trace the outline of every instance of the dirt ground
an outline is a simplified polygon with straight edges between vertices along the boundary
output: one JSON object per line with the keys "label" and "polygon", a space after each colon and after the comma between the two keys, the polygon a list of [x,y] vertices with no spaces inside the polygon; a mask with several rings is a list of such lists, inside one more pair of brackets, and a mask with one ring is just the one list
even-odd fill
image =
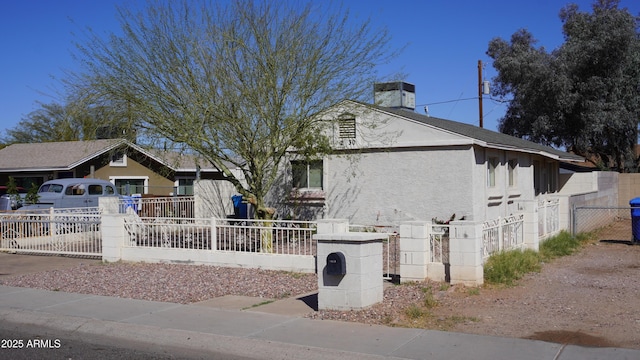
{"label": "dirt ground", "polygon": [[75,267],[81,264],[101,264],[100,260],[90,257],[76,257],[52,255],[48,256],[28,256],[15,255],[10,253],[0,252],[0,280],[17,275],[32,274],[47,271],[71,268]]}
{"label": "dirt ground", "polygon": [[593,241],[576,254],[556,259],[544,265],[541,272],[528,275],[512,288],[499,288],[487,286],[473,290],[454,286],[437,294],[438,304],[432,311],[434,316],[442,318],[446,317],[458,319],[449,330],[458,332],[524,338],[588,346],[618,347],[640,349],[640,245],[634,245],[631,241],[609,240],[618,238],[621,228],[630,234],[630,224],[620,223],[600,232],[597,241]]}

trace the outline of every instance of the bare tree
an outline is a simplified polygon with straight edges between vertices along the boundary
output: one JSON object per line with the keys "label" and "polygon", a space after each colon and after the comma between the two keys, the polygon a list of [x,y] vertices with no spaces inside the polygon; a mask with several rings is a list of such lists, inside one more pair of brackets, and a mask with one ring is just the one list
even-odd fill
{"label": "bare tree", "polygon": [[[196,153],[224,172],[240,193],[254,203],[258,218],[269,219],[272,212],[263,199],[277,178],[278,166],[289,149],[297,148],[310,157],[328,150],[328,141],[321,135],[324,124],[316,116],[328,107],[346,98],[360,100],[370,97],[371,88],[377,77],[376,67],[396,56],[399,51],[392,49],[387,29],[374,29],[368,19],[360,22],[344,8],[321,2],[233,0],[227,5],[206,1],[150,2],[142,12],[135,13],[125,8],[118,9],[122,33],[104,38],[90,32],[87,41],[79,46],[83,70],[68,83],[93,103],[125,103],[132,119],[137,120],[138,136],[147,142],[168,141],[172,147]],[[240,167],[244,173],[246,185],[232,175],[228,163]]]}

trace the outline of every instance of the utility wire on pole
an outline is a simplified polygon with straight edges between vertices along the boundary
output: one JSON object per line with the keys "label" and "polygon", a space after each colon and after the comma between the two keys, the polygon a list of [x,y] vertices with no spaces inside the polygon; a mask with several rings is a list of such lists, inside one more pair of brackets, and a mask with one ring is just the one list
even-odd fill
{"label": "utility wire on pole", "polygon": [[483,80],[482,71],[483,65],[481,60],[478,60],[478,91],[479,113],[479,127],[483,129],[483,95],[489,95],[490,93],[489,86],[489,82]]}
{"label": "utility wire on pole", "polygon": [[482,71],[482,61],[478,59],[478,91],[479,113],[479,127],[483,129],[483,105],[482,96],[483,92]]}

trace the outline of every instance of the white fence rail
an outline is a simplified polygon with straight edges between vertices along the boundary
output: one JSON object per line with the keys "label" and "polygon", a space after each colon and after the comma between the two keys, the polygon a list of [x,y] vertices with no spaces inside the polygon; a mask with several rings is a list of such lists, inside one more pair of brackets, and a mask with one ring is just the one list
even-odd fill
{"label": "white fence rail", "polygon": [[312,237],[316,230],[316,222],[290,221],[266,221],[252,220],[240,221],[233,219],[160,218],[150,217],[138,217],[133,215],[125,218],[125,236],[128,240],[128,246],[143,247],[155,247],[185,249],[196,249],[243,252],[256,252],[287,255],[316,255],[316,244]]}
{"label": "white fence rail", "polygon": [[316,243],[311,236],[316,233],[317,226],[315,222],[303,221],[289,221],[281,220],[275,221],[247,220],[242,221],[227,219],[223,220],[215,220],[214,225],[216,230],[217,250],[242,251],[272,253],[286,255],[316,255]]}
{"label": "white fence rail", "polygon": [[59,209],[51,209],[36,213],[16,212],[0,214],[0,250],[5,251],[27,253],[79,255],[92,256],[100,256],[102,252],[100,229],[101,218],[97,208]]}
{"label": "white fence rail", "polygon": [[559,203],[560,204],[559,199],[542,199],[538,201],[538,230],[540,239],[545,239],[556,234],[560,231]]}
{"label": "white fence rail", "polygon": [[383,279],[388,280],[393,280],[393,275],[400,275],[400,241],[399,228],[396,226],[355,225],[351,224],[349,227],[349,232],[372,232],[385,234],[387,238],[383,243]]}
{"label": "white fence rail", "polygon": [[483,259],[487,259],[491,255],[498,252],[512,250],[524,247],[524,214],[519,214],[502,218],[502,217],[483,223]]}
{"label": "white fence rail", "polygon": [[430,235],[430,253],[431,257],[430,261],[437,263],[449,263],[449,239],[450,225],[444,224],[433,224],[431,228]]}
{"label": "white fence rail", "polygon": [[129,208],[141,217],[153,217],[176,218],[194,218],[194,208],[195,198],[191,196],[157,197],[146,197],[124,196],[119,201],[120,213],[126,213]]}

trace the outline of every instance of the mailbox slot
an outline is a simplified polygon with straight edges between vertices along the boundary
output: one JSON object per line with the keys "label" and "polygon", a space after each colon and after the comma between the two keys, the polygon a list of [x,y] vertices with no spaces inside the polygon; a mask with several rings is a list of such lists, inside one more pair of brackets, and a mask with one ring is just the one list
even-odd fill
{"label": "mailbox slot", "polygon": [[327,256],[327,260],[326,267],[327,275],[346,275],[346,263],[344,254],[340,252],[335,252],[331,253]]}

